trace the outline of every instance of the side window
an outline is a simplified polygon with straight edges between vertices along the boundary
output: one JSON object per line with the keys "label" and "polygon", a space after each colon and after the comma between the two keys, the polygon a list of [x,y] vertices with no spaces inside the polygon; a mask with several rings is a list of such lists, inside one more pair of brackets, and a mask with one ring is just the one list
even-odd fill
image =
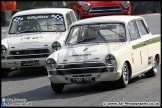
{"label": "side window", "polygon": [[141,35],[149,34],[149,33],[146,28],[146,26],[145,26],[143,21],[141,20],[137,20],[137,24],[139,31]]}
{"label": "side window", "polygon": [[135,21],[131,21],[128,23],[128,27],[130,35],[131,40],[135,40],[139,38],[140,38],[139,31],[138,33],[137,27]]}
{"label": "side window", "polygon": [[76,20],[76,18],[74,14],[76,14],[72,11],[70,11],[71,16],[72,18],[72,22],[75,22]]}
{"label": "side window", "polygon": [[69,30],[69,28],[72,23],[71,18],[69,12],[68,14],[67,12],[66,17],[68,28]]}

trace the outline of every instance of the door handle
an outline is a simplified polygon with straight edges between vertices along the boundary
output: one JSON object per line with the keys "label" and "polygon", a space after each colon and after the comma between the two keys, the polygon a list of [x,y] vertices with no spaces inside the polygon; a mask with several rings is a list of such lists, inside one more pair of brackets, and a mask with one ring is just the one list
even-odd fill
{"label": "door handle", "polygon": [[144,42],[143,45],[146,45],[148,43]]}

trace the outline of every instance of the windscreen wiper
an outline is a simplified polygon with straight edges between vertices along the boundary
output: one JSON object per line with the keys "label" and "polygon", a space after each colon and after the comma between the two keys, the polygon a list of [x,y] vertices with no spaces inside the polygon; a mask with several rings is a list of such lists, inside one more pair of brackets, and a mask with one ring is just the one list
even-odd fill
{"label": "windscreen wiper", "polygon": [[83,42],[90,41],[95,39],[97,38],[88,38],[81,40],[70,44],[70,45],[74,45],[74,44]]}
{"label": "windscreen wiper", "polygon": [[108,29],[114,33],[115,33],[119,35],[120,35],[120,36],[125,38],[125,36],[113,30],[110,29]]}
{"label": "windscreen wiper", "polygon": [[57,26],[53,24],[54,27],[62,31],[62,29]]}

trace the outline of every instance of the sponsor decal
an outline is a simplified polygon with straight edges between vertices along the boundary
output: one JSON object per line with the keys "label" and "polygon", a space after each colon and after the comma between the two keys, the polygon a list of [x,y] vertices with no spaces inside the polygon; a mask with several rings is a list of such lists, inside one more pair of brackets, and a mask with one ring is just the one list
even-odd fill
{"label": "sponsor decal", "polygon": [[38,15],[40,16],[27,16],[27,18],[28,20],[33,19],[41,19],[48,18],[48,16]]}
{"label": "sponsor decal", "polygon": [[29,15],[27,18],[28,20],[31,19]]}

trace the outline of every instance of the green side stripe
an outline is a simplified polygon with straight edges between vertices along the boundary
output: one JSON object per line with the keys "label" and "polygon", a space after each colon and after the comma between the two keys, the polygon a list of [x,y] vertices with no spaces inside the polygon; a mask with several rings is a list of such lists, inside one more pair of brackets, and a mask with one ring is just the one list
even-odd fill
{"label": "green side stripe", "polygon": [[156,37],[158,38],[154,38],[146,41],[147,45],[152,44],[158,42],[160,42],[161,38],[162,37]]}
{"label": "green side stripe", "polygon": [[141,43],[137,44],[131,47],[134,49],[136,49],[144,46],[142,41]]}
{"label": "green side stripe", "polygon": [[[157,37],[146,41],[146,45],[152,44],[158,42],[160,42],[161,38],[162,37]],[[137,44],[131,47],[134,49],[135,49],[145,46],[144,44],[143,46],[144,42],[140,42],[142,43]]]}

